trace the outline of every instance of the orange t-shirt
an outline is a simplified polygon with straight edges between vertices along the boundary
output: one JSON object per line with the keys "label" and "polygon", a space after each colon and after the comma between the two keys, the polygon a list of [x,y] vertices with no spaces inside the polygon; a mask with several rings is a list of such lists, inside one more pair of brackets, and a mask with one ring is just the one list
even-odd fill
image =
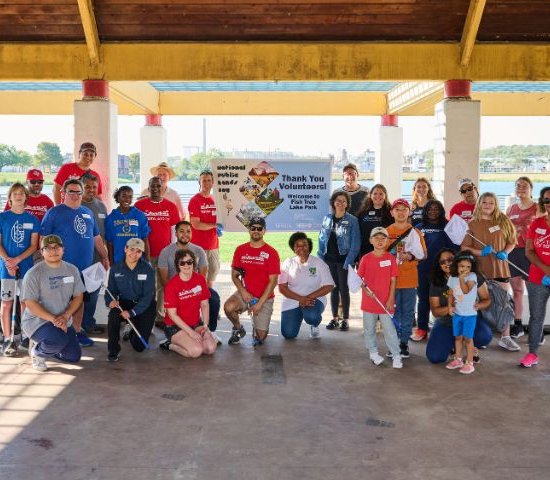
{"label": "orange t-shirt", "polygon": [[[418,288],[418,271],[417,273],[418,260],[406,261],[400,264],[398,262],[398,271],[399,269],[396,288]],[[398,228],[395,223],[387,227],[388,235],[389,233],[388,247],[402,234],[412,226],[408,225],[403,228]],[[414,228],[419,237],[424,253],[426,253],[426,247],[422,233],[418,229]],[[404,247],[405,239],[402,239],[394,249],[397,253],[404,251]]]}

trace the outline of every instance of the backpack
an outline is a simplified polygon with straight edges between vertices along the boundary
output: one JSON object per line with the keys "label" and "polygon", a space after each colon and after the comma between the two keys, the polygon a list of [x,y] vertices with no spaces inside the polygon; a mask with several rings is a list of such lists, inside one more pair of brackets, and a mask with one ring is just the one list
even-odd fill
{"label": "backpack", "polygon": [[497,281],[490,279],[486,281],[491,299],[491,305],[486,309],[481,311],[482,316],[492,329],[501,332],[509,325],[513,323],[515,318],[514,309],[514,303],[511,295],[502,288]]}

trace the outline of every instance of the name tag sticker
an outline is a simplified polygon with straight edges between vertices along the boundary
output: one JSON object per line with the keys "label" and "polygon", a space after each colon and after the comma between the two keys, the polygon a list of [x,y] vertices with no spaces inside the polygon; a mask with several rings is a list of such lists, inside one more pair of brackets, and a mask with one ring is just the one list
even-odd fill
{"label": "name tag sticker", "polygon": [[23,229],[31,229],[33,228],[33,224],[31,223],[23,223]]}
{"label": "name tag sticker", "polygon": [[91,219],[91,216],[89,214],[85,213],[83,213],[82,216],[84,218]]}
{"label": "name tag sticker", "polygon": [[147,278],[147,274],[138,274],[137,276],[137,280],[140,281],[145,281]]}
{"label": "name tag sticker", "polygon": [[107,216],[103,213],[98,213],[98,218],[105,219],[106,217]]}
{"label": "name tag sticker", "polygon": [[74,283],[74,276],[65,276],[67,277],[63,277],[63,283],[66,284]]}
{"label": "name tag sticker", "polygon": [[513,215],[512,215],[509,217],[511,220],[520,218],[520,215],[519,214],[515,214]]}
{"label": "name tag sticker", "polygon": [[500,227],[497,225],[490,227],[489,230],[490,233],[493,233],[500,230]]}
{"label": "name tag sticker", "polygon": [[375,211],[371,211],[369,212],[368,213],[369,216],[373,216],[377,213]]}
{"label": "name tag sticker", "polygon": [[129,220],[129,222],[128,222],[130,226],[138,226],[139,224],[137,220]]}
{"label": "name tag sticker", "polygon": [[391,261],[389,260],[385,260],[380,262],[379,263],[380,267],[384,267],[391,266]]}
{"label": "name tag sticker", "polygon": [[540,228],[538,228],[534,231],[538,234],[541,234],[542,235],[546,234],[546,229]]}

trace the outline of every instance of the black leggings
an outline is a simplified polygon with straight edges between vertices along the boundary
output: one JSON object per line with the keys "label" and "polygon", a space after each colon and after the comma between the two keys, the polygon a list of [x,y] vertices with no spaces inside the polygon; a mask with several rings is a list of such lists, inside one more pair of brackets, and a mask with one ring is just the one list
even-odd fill
{"label": "black leggings", "polygon": [[341,299],[344,319],[349,319],[350,297],[347,276],[347,270],[343,270],[343,263],[327,261],[335,286],[331,293],[331,298],[330,296],[332,314],[333,318],[338,318],[338,307]]}
{"label": "black leggings", "polygon": [[[109,312],[108,317],[108,348],[109,354],[118,354],[120,351],[120,328],[121,322],[125,321],[120,314],[120,310],[116,308],[112,308]],[[147,310],[139,315],[130,319],[143,338],[148,341],[154,325],[156,308],[156,301],[153,300]],[[141,341],[132,328],[129,337],[129,341],[135,351],[142,352],[145,348]],[[123,310],[131,310],[135,304],[124,300],[119,300],[119,303]]]}

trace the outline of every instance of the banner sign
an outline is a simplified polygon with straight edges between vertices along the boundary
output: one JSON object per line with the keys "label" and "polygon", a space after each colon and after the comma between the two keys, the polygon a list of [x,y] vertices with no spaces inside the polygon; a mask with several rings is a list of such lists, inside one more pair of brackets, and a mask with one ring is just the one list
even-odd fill
{"label": "banner sign", "polygon": [[265,218],[268,231],[319,231],[323,217],[330,209],[329,202],[331,191],[331,160],[285,160],[229,159],[220,158],[210,161],[214,178],[214,193],[216,201],[218,220],[222,222],[226,231],[246,231],[250,218],[259,217]]}

